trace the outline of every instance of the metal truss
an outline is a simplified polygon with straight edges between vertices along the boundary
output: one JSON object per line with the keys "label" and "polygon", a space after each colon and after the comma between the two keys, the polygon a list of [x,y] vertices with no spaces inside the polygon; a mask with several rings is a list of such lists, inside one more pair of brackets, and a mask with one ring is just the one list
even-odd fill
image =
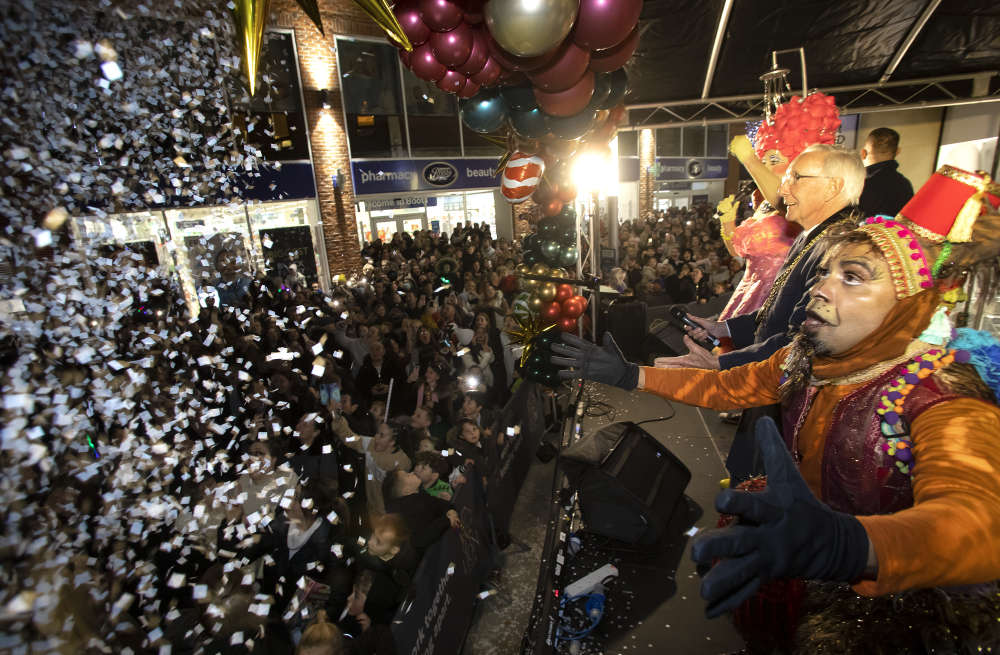
{"label": "metal truss", "polygon": [[[872,113],[904,109],[942,107],[993,102],[1000,102],[1000,78],[997,71],[982,71],[973,73],[816,89],[835,97],[842,114]],[[762,119],[765,100],[763,94],[743,95],[670,101],[658,103],[640,103],[626,106],[628,123],[619,127],[619,131],[632,131],[651,128],[739,123]]]}

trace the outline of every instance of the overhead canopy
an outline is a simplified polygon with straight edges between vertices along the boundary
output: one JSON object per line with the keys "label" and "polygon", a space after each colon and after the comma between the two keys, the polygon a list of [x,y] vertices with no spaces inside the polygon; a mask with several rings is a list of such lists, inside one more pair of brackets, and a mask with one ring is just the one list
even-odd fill
{"label": "overhead canopy", "polygon": [[[806,55],[809,88],[825,89],[847,85],[875,85],[888,73],[890,82],[1000,70],[1000,4],[992,0],[743,0],[732,0],[721,38],[716,66],[708,88],[707,98],[762,93],[760,75],[771,67],[771,51],[803,47]],[[702,98],[717,31],[727,0],[645,0],[640,23],[642,39],[630,66],[630,92],[625,101],[629,105]],[[959,98],[998,92],[1000,77],[985,78],[974,91],[970,84],[953,88],[951,92]],[[802,84],[797,53],[780,57],[779,65],[792,70],[787,79],[797,93]]]}

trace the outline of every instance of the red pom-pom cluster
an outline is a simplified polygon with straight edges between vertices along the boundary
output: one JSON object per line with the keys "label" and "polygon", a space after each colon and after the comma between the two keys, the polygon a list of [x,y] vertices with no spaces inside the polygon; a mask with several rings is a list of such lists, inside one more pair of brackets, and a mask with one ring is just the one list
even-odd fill
{"label": "red pom-pom cluster", "polygon": [[789,101],[778,106],[771,122],[763,122],[757,132],[754,141],[755,151],[761,159],[768,150],[777,150],[790,161],[799,155],[806,147],[817,144],[833,144],[841,121],[834,97],[817,92],[810,94],[804,99],[794,95]]}

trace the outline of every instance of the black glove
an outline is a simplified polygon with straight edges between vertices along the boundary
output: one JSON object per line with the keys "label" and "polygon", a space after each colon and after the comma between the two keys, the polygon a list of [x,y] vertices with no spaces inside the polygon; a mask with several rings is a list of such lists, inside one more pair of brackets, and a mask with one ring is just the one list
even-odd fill
{"label": "black glove", "polygon": [[703,578],[700,595],[708,602],[706,614],[710,619],[734,609],[755,593],[761,584],[776,578],[796,578],[848,582],[859,579],[867,564],[869,541],[866,531],[854,516],[834,511],[814,496],[801,476],[772,419],[763,417],[755,426],[756,441],[761,452],[767,477],[766,489],[759,492],[724,490],[717,496],[715,506],[719,512],[739,515],[739,524],[707,532],[694,541],[691,557],[699,564],[710,566],[715,559],[723,558]]}
{"label": "black glove", "polygon": [[619,387],[628,391],[635,389],[638,383],[639,366],[626,360],[609,332],[605,332],[602,346],[598,346],[569,333],[562,333],[562,343],[555,343],[550,347],[553,352],[563,356],[554,356],[549,359],[552,364],[562,367],[572,367],[573,370],[564,369],[559,371],[559,378],[565,379],[583,378]]}

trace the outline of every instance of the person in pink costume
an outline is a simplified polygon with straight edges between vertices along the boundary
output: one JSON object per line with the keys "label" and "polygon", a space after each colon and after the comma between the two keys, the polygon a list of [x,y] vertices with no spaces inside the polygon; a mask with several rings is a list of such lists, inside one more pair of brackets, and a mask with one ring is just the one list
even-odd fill
{"label": "person in pink costume", "polygon": [[810,144],[833,144],[840,121],[833,97],[814,92],[803,100],[796,96],[779,106],[771,120],[763,122],[754,137],[753,145],[745,135],[734,136],[729,149],[740,161],[756,182],[758,189],[755,193],[756,211],[751,218],[736,226],[735,217],[738,204],[732,195],[724,199],[718,206],[722,237],[730,255],[746,260],[745,273],[718,320],[723,320],[757,311],[765,301],[790,247],[801,228],[786,222],[782,212],[774,208],[779,206],[778,185],[789,163]]}

